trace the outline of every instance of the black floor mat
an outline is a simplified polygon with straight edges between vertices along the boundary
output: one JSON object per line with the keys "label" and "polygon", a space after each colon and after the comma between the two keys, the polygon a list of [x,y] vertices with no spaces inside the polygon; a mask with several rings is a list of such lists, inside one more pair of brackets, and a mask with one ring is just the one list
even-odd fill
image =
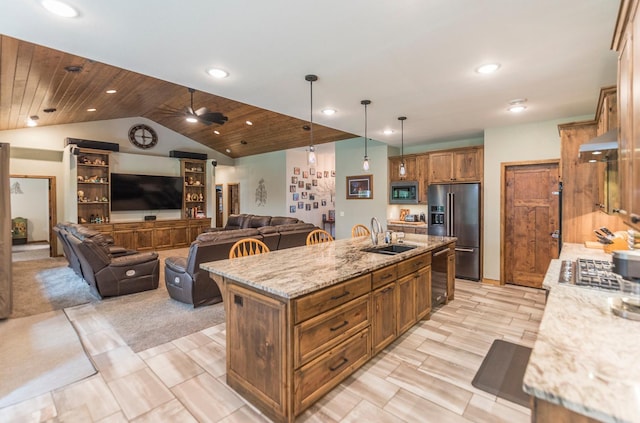
{"label": "black floor mat", "polygon": [[528,408],[530,407],[529,399],[531,397],[523,391],[522,384],[525,371],[531,352],[531,348],[526,347],[505,341],[496,339],[491,346],[472,382],[472,386]]}

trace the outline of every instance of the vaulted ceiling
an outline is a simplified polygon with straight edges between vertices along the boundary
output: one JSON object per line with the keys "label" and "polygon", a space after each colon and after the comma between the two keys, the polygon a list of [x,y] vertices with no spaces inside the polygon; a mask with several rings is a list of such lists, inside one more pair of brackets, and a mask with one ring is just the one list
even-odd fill
{"label": "vaulted ceiling", "polygon": [[[546,0],[524,1],[502,0],[325,0],[321,4],[311,1],[269,0],[162,2],[155,0],[68,0],[81,13],[76,19],[63,19],[47,13],[37,1],[8,0],[0,14],[2,45],[0,75],[0,130],[20,127],[29,115],[38,114],[41,125],[136,116],[145,116],[233,158],[308,144],[308,133],[301,129],[309,120],[309,87],[303,76],[316,73],[320,78],[314,85],[314,143],[350,138],[364,133],[362,99],[369,99],[369,137],[393,146],[401,145],[398,116],[406,116],[403,141],[408,146],[484,136],[484,129],[594,114],[600,87],[615,85],[617,57],[610,47],[620,0]],[[188,86],[196,89],[194,104],[224,113],[229,119],[214,137],[212,127],[192,126],[160,113],[160,109],[185,107],[189,102]],[[223,81],[210,78],[204,70],[215,65],[231,72]],[[500,69],[492,75],[477,74],[475,68],[487,62],[500,62]],[[526,98],[526,111],[517,115],[507,112],[510,101]],[[83,71],[72,75],[62,69],[69,64],[82,65]],[[117,83],[118,93],[110,97],[103,92]],[[329,106],[338,112],[328,117],[319,112]],[[59,111],[46,116],[41,110],[53,106]],[[88,106],[98,109],[92,115],[86,112]]]}
{"label": "vaulted ceiling", "polygon": [[[0,36],[0,130],[25,128],[27,117],[37,116],[39,126],[134,117],[145,117],[215,150],[234,158],[285,149],[308,146],[310,142],[309,122],[204,92],[195,92],[193,100],[194,108],[205,107],[212,111],[221,111],[229,120],[223,124],[188,123],[181,111],[192,102],[188,89],[179,85],[5,36]],[[314,124],[313,143],[318,144],[356,137],[356,135]],[[105,92],[117,87],[117,92],[111,95]]]}

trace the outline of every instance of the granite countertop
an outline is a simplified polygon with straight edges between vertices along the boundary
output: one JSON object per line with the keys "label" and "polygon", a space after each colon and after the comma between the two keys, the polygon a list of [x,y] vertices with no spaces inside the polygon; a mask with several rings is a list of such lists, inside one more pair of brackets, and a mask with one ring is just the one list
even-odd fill
{"label": "granite countertop", "polygon": [[426,222],[419,221],[417,222],[410,222],[399,220],[395,220],[389,219],[388,221],[387,219],[387,224],[401,226],[408,226],[417,227],[415,226],[422,227],[427,227],[427,226]]}
{"label": "granite countertop", "polygon": [[608,422],[640,422],[640,321],[627,320],[616,316],[610,310],[609,302],[616,294],[598,290],[557,283],[562,260],[581,258],[601,259],[611,261],[611,255],[600,250],[588,249],[579,244],[564,244],[560,259],[551,261],[542,286],[550,290],[537,338],[525,374],[523,383],[525,392],[539,398],[593,418]]}
{"label": "granite countertop", "polygon": [[202,263],[201,268],[214,274],[230,278],[237,282],[272,294],[287,299],[295,298],[392,264],[434,249],[456,240],[456,238],[425,235],[405,234],[404,245],[417,245],[415,249],[396,255],[379,254],[361,251],[363,248],[372,247],[371,237],[362,237],[343,239],[332,242],[275,251],[266,254]]}

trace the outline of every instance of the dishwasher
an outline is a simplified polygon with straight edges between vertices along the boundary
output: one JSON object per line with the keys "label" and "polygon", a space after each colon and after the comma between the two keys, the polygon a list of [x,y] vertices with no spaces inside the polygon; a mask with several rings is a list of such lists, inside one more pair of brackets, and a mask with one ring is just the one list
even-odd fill
{"label": "dishwasher", "polygon": [[432,307],[445,303],[447,299],[447,282],[448,260],[449,246],[445,247],[432,252],[431,271],[431,284],[432,302],[431,300]]}

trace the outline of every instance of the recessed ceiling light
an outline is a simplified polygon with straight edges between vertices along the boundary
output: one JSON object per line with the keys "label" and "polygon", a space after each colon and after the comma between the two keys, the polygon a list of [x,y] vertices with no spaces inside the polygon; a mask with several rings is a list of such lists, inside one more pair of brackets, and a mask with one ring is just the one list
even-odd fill
{"label": "recessed ceiling light", "polygon": [[386,135],[390,135],[394,133],[394,131],[390,129],[386,129],[382,132]]}
{"label": "recessed ceiling light", "polygon": [[78,11],[71,6],[61,1],[57,0],[41,0],[41,3],[44,8],[51,13],[61,17],[73,18],[78,16]]}
{"label": "recessed ceiling light", "polygon": [[88,108],[87,111],[90,112],[94,112],[98,109],[94,108]]}
{"label": "recessed ceiling light", "polygon": [[479,73],[484,74],[488,74],[492,73],[496,71],[500,68],[500,64],[496,63],[487,63],[476,68],[476,72]]}
{"label": "recessed ceiling light", "polygon": [[509,106],[507,110],[514,113],[519,113],[523,111],[528,107],[524,104],[527,100],[526,98],[518,98],[520,99],[516,99],[509,101],[510,106]]}
{"label": "recessed ceiling light", "polygon": [[117,92],[118,91],[114,89],[111,89],[104,91],[108,94],[113,94]]}
{"label": "recessed ceiling light", "polygon": [[225,78],[229,76],[228,72],[222,69],[218,68],[208,68],[206,72],[212,77],[220,79]]}
{"label": "recessed ceiling light", "polygon": [[231,151],[228,147],[225,151],[227,152],[225,153],[231,153]]}
{"label": "recessed ceiling light", "polygon": [[70,73],[78,73],[82,71],[83,69],[83,67],[79,65],[70,65],[64,67],[64,70]]}
{"label": "recessed ceiling light", "polygon": [[326,115],[332,115],[336,113],[337,111],[335,109],[331,108],[326,108],[322,110],[322,113]]}
{"label": "recessed ceiling light", "polygon": [[250,121],[248,119],[245,123],[250,126],[251,126],[254,124]]}
{"label": "recessed ceiling light", "polygon": [[214,132],[214,134],[218,135],[221,133],[217,130],[212,131]]}

